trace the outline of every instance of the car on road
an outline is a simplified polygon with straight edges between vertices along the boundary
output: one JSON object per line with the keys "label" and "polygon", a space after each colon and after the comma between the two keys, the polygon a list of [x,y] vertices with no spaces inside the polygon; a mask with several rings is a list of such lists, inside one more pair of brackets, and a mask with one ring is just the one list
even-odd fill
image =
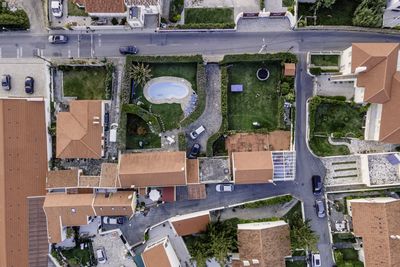
{"label": "car on road", "polygon": [[118,224],[122,225],[125,221],[125,218],[123,217],[105,217],[107,216],[103,217],[103,223],[106,224],[110,224],[114,225]]}
{"label": "car on road", "polygon": [[313,194],[317,196],[318,196],[322,194],[322,191],[323,185],[321,177],[318,175],[313,175],[312,178],[312,186]]}
{"label": "car on road", "polygon": [[136,54],[140,51],[139,50],[136,46],[131,45],[133,46],[123,46],[119,48],[119,52],[123,55],[132,54]]}
{"label": "car on road", "polygon": [[205,127],[202,125],[200,126],[196,129],[190,133],[190,137],[194,140],[201,134],[204,132],[205,132]]}
{"label": "car on road", "polygon": [[107,259],[104,248],[103,247],[96,249],[96,255],[98,263],[103,264],[105,264],[107,261]]}
{"label": "car on road", "polygon": [[51,3],[51,9],[53,16],[57,18],[61,18],[63,15],[63,9],[62,0],[52,0]]}
{"label": "car on road", "polygon": [[312,267],[321,267],[321,259],[320,254],[313,254],[312,257]]}
{"label": "car on road", "polygon": [[315,202],[315,207],[317,215],[320,218],[324,218],[326,215],[325,205],[323,200],[319,199],[318,198]]}
{"label": "car on road", "polygon": [[8,91],[11,90],[11,76],[7,74],[6,74],[2,76],[1,84],[3,89]]}
{"label": "car on road", "polygon": [[49,41],[49,43],[54,44],[63,44],[68,42],[68,37],[65,35],[50,35],[48,39]]}
{"label": "car on road", "polygon": [[189,159],[196,159],[200,152],[201,147],[200,144],[196,143],[191,147],[191,149],[188,156]]}
{"label": "car on road", "polygon": [[33,94],[34,92],[34,79],[32,77],[28,76],[25,79],[25,92],[28,94]]}
{"label": "car on road", "polygon": [[217,184],[216,187],[216,191],[219,192],[230,192],[234,191],[234,185],[232,184]]}

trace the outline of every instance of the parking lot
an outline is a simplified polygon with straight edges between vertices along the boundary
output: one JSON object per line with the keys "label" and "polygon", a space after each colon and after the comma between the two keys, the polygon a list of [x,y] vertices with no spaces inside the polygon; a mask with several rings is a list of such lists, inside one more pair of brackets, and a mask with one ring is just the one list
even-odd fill
{"label": "parking lot", "polygon": [[[7,74],[11,76],[11,90],[8,91],[4,90],[0,90],[0,98],[11,97],[48,97],[49,91],[50,77],[48,68],[47,63],[40,59],[33,58],[29,59],[23,58],[16,58],[12,59],[8,58],[0,58],[0,76]],[[25,79],[28,75],[34,79],[34,94],[27,94],[24,87]]]}
{"label": "parking lot", "polygon": [[93,249],[96,256],[96,250],[103,247],[107,258],[107,262],[99,265],[106,267],[114,267],[118,266],[131,267],[136,267],[136,265],[133,260],[129,255],[128,257],[128,252],[122,241],[118,232],[114,232],[104,235],[100,235],[100,234],[93,238]]}

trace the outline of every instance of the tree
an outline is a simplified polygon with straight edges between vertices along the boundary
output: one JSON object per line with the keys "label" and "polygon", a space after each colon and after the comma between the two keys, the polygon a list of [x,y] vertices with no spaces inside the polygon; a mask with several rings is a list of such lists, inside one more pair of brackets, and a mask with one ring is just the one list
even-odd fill
{"label": "tree", "polygon": [[236,242],[235,235],[232,235],[231,230],[230,232],[230,227],[225,227],[224,224],[218,221],[214,223],[210,223],[207,228],[207,234],[208,238],[207,238],[210,243],[210,252],[222,266],[224,266],[227,258],[228,253],[236,248]]}
{"label": "tree", "polygon": [[325,8],[331,8],[333,4],[334,4],[336,0],[318,0],[318,4],[319,2],[321,6]]}
{"label": "tree", "polygon": [[281,91],[282,95],[286,95],[291,91],[290,84],[288,82],[285,82],[281,83]]}
{"label": "tree", "polygon": [[357,8],[356,8],[353,19],[353,25],[357,26],[368,27],[381,27],[383,20],[383,13],[385,8],[386,2],[385,0],[363,0]]}
{"label": "tree", "polygon": [[144,65],[143,63],[140,63],[131,65],[129,71],[129,76],[130,78],[135,80],[135,82],[142,86],[152,77],[151,70],[149,66],[150,65]]}
{"label": "tree", "polygon": [[316,250],[317,246],[318,238],[319,238],[312,230],[310,224],[310,220],[305,220],[304,222],[300,214],[294,214],[294,215],[291,222],[291,228],[290,235],[292,248],[293,250],[298,249],[303,249],[307,248],[310,250]]}

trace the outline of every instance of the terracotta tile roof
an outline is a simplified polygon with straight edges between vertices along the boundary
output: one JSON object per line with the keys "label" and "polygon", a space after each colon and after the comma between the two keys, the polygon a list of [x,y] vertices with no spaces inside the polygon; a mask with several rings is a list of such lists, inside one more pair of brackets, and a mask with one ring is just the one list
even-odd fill
{"label": "terracotta tile roof", "polygon": [[[291,255],[290,240],[290,232],[289,225],[283,221],[277,221],[275,222],[267,222],[243,224],[238,224],[238,243],[240,263],[236,262],[236,266],[243,266],[243,260],[249,261],[251,265],[249,266],[266,267],[285,267],[285,257]],[[258,260],[260,264],[253,264],[252,259]]]}
{"label": "terracotta tile roof", "polygon": [[29,238],[29,223],[28,204],[27,197],[32,196],[40,196],[45,194],[45,179],[48,167],[47,152],[47,130],[45,122],[45,106],[43,101],[33,101],[10,99],[1,99],[0,104],[0,212],[0,266],[15,267],[28,266]]}
{"label": "terracotta tile roof", "polygon": [[46,178],[46,187],[47,189],[56,188],[77,187],[78,183],[79,171],[78,167],[73,169],[67,170],[61,170],[49,171]]}
{"label": "terracotta tile roof", "polygon": [[27,201],[28,201],[29,216],[29,267],[40,267],[47,266],[48,262],[48,252],[49,248],[47,236],[47,230],[46,217],[43,209],[43,205],[45,197],[43,196],[41,197],[29,197]]}
{"label": "terracotta tile roof", "polygon": [[194,234],[206,231],[208,225],[210,221],[210,216],[208,211],[204,212],[198,212],[191,214],[179,216],[174,217],[170,220],[175,229],[175,230],[179,236],[185,236]]}
{"label": "terracotta tile roof", "polygon": [[125,3],[124,5],[124,0],[75,0],[75,2],[77,2],[85,6],[85,11],[88,13],[124,13],[126,10]]}
{"label": "terracotta tile roof", "polygon": [[284,75],[287,76],[295,76],[296,68],[294,63],[285,63],[284,66]]}
{"label": "terracotta tile roof", "polygon": [[190,184],[199,184],[199,160],[197,159],[188,159],[187,162],[187,183]]}
{"label": "terracotta tile roof", "polygon": [[400,266],[400,240],[390,238],[391,235],[400,235],[400,222],[399,218],[400,210],[400,200],[391,199],[381,200],[378,199],[374,200],[357,200],[351,201],[351,206],[353,222],[354,235],[362,237],[365,260],[365,266],[372,266],[387,267]]}
{"label": "terracotta tile roof", "polygon": [[146,267],[176,267],[172,265],[166,249],[166,245],[171,246],[170,242],[169,242],[168,238],[165,238],[155,243],[148,246],[146,248],[142,254],[142,258],[144,263]]}
{"label": "terracotta tile roof", "polygon": [[103,163],[101,166],[100,185],[100,187],[119,187],[120,185],[118,177],[118,164],[114,163]]}
{"label": "terracotta tile roof", "polygon": [[232,152],[232,160],[233,172],[234,180],[236,184],[245,184],[264,183],[268,183],[273,177],[273,170],[272,153],[269,151],[256,151],[252,152]]}
{"label": "terracotta tile roof", "polygon": [[[62,241],[61,230],[63,226],[78,226],[87,224],[88,217],[96,215],[101,216],[128,216],[132,215],[136,207],[136,196],[132,193],[134,192],[123,191],[110,194],[106,199],[105,194],[100,193],[96,194],[75,194],[55,193],[47,194],[43,207],[46,214],[49,243],[58,243]],[[129,195],[133,195],[131,199],[129,199]]]}
{"label": "terracotta tile roof", "polygon": [[101,124],[102,116],[102,101],[92,100],[76,100],[70,102],[70,107],[69,112],[61,112],[57,115],[56,138],[56,157],[61,158],[102,158],[102,140],[103,128]]}
{"label": "terracotta tile roof", "polygon": [[206,192],[205,184],[190,184],[187,186],[188,194],[188,199],[191,200],[205,199],[207,195]]}
{"label": "terracotta tile roof", "polygon": [[136,208],[136,193],[129,191],[121,191],[114,193],[110,193],[108,197],[103,194],[97,194],[94,201],[93,205],[97,216],[129,216],[133,214]]}
{"label": "terracotta tile roof", "polygon": [[186,185],[186,157],[185,152],[149,152],[147,153],[136,153],[122,154],[119,163],[119,178],[122,187],[129,187],[133,186],[137,187],[158,186],[163,186]]}
{"label": "terracotta tile roof", "polygon": [[100,180],[100,176],[85,176],[81,175],[79,178],[79,187],[89,187],[87,188],[99,187]]}
{"label": "terracotta tile roof", "polygon": [[377,103],[383,103],[389,100],[390,97],[392,78],[396,71],[398,54],[399,48],[399,44],[395,43],[352,43],[352,72],[354,73],[357,67],[366,67],[367,69],[357,75],[357,86],[365,88],[364,97],[364,102]]}

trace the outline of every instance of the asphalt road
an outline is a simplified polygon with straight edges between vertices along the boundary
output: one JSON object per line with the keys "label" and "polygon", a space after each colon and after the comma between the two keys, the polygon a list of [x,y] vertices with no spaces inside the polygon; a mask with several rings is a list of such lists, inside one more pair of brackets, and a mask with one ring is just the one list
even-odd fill
{"label": "asphalt road", "polygon": [[12,33],[8,32],[0,33],[0,57],[31,57],[35,54],[46,57],[81,57],[90,58],[115,57],[120,56],[117,47],[134,43],[140,49],[140,54],[156,54],[160,55],[181,54],[192,54],[219,55],[233,53],[257,53],[263,45],[263,38],[267,44],[265,52],[285,51],[300,52],[315,50],[340,50],[349,46],[353,42],[371,42],[375,41],[386,42],[400,42],[400,36],[374,33],[348,32],[331,31],[327,32],[315,31],[294,31],[258,33],[235,32],[171,33],[129,33],[123,32],[108,33],[72,31],[68,31],[69,43],[61,45],[48,44],[47,35],[24,33]]}
{"label": "asphalt road", "polygon": [[320,161],[309,152],[306,141],[306,101],[312,94],[312,79],[306,74],[305,57],[305,51],[326,50],[341,50],[348,47],[354,42],[400,42],[400,35],[392,35],[373,33],[333,31],[300,31],[291,32],[245,33],[241,32],[225,33],[130,33],[68,32],[69,42],[64,45],[52,45],[47,42],[47,35],[24,33],[0,33],[0,57],[31,57],[35,55],[51,58],[63,57],[76,58],[88,58],[119,57],[118,47],[123,45],[134,44],[140,49],[140,54],[155,54],[159,55],[190,54],[219,55],[233,53],[257,53],[263,44],[263,38],[267,45],[264,52],[290,51],[296,53],[300,56],[300,66],[297,70],[296,129],[296,148],[297,154],[296,181],[280,183],[276,186],[272,185],[238,186],[234,193],[229,197],[219,194],[215,194],[212,189],[208,188],[208,199],[200,201],[184,201],[164,205],[157,209],[153,209],[145,218],[135,218],[135,222],[122,229],[131,241],[140,237],[146,227],[159,222],[177,214],[218,207],[250,200],[262,198],[289,192],[304,202],[304,209],[306,218],[311,220],[312,229],[320,236],[318,247],[321,254],[323,266],[332,266],[333,262],[327,220],[317,218],[313,205],[315,200],[311,192],[311,175],[318,174],[324,177],[325,171]]}

